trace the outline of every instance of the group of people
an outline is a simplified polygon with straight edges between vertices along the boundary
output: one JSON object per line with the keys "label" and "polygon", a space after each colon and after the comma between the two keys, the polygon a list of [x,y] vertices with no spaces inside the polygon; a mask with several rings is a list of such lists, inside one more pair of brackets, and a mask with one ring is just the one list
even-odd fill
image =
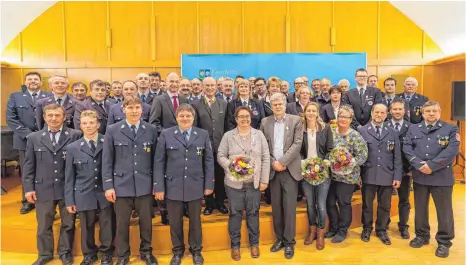
{"label": "group of people", "polygon": [[[63,264],[73,264],[72,250],[76,215],[80,218],[83,265],[93,264],[102,252],[101,265],[113,264],[112,256],[116,234],[117,265],[128,265],[130,256],[129,231],[131,217],[139,217],[140,241],[140,258],[148,265],[158,264],[152,252],[152,223],[154,202],[159,207],[163,224],[169,224],[173,253],[170,265],[180,265],[185,253],[183,215],[189,218],[189,248],[194,264],[203,264],[201,215],[203,198],[206,205],[202,213],[209,216],[215,210],[229,215],[228,230],[231,242],[231,258],[236,261],[241,259],[240,242],[243,211],[246,216],[251,257],[259,258],[259,210],[262,191],[272,208],[273,224],[276,240],[269,251],[277,252],[283,249],[287,260],[294,256],[297,199],[303,195],[306,199],[309,229],[304,241],[305,246],[315,242],[317,250],[325,249],[325,238],[331,238],[331,243],[339,243],[345,240],[352,221],[352,196],[356,188],[361,187],[363,204],[361,241],[369,242],[373,228],[373,202],[376,196],[378,201],[375,234],[386,246],[392,244],[386,232],[389,225],[392,190],[398,189],[400,219],[398,226],[402,239],[409,239],[408,224],[410,209],[409,196],[412,179],[414,183],[415,213],[415,238],[409,243],[414,249],[429,244],[430,234],[428,217],[429,194],[433,197],[438,214],[437,257],[447,257],[454,237],[452,202],[453,173],[452,164],[459,149],[458,127],[440,120],[441,109],[438,103],[416,93],[417,81],[412,77],[405,79],[403,93],[395,94],[396,80],[389,78],[384,81],[384,92],[368,83],[369,77],[365,69],[358,69],[355,74],[356,88],[348,89],[350,83],[332,86],[330,79],[312,80],[310,88],[306,77],[298,77],[294,83],[295,92],[289,92],[289,84],[276,77],[247,79],[241,76],[216,80],[211,77],[189,80],[171,72],[165,79],[166,88],[161,87],[161,76],[157,72],[138,74],[136,79],[109,84],[97,79],[90,83],[88,97],[85,83],[72,84],[72,94],[67,94],[68,80],[63,76],[52,76],[48,80],[52,93],[43,92],[41,76],[38,72],[26,73],[25,90],[11,94],[7,106],[7,123],[14,132],[14,148],[19,149],[23,191],[22,215],[36,208],[38,258],[34,265],[45,264],[53,259],[54,244],[52,227],[58,204],[61,221],[58,252]],[[307,164],[318,159],[331,162],[319,174],[320,178],[311,178],[306,172]],[[335,150],[344,150],[348,161],[347,170],[342,171],[332,159]],[[100,247],[95,244],[95,222],[100,226]],[[325,221],[328,216],[330,223],[326,232]]]}

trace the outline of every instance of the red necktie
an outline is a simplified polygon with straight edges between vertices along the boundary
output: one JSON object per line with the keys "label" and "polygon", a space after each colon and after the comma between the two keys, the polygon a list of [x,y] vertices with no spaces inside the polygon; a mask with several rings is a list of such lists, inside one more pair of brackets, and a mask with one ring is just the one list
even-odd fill
{"label": "red necktie", "polygon": [[178,107],[177,96],[173,96],[173,106],[175,111],[176,111]]}

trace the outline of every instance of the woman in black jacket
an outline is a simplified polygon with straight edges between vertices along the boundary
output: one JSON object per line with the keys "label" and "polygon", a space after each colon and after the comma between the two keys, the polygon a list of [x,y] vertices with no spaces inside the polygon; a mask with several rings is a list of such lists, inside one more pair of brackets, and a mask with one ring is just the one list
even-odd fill
{"label": "woman in black jacket", "polygon": [[239,81],[236,93],[236,99],[231,101],[228,105],[227,112],[227,131],[231,130],[237,127],[236,118],[235,120],[234,114],[237,107],[242,106],[247,106],[251,111],[251,127],[255,129],[260,129],[261,120],[265,117],[263,105],[261,101],[253,98],[251,89],[250,84],[248,80],[242,79],[244,80]]}

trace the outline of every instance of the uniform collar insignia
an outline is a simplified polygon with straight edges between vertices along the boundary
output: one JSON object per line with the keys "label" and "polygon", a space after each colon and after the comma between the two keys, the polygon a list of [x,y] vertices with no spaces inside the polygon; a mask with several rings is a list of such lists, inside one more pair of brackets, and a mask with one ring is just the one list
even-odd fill
{"label": "uniform collar insignia", "polygon": [[83,146],[84,145],[84,141],[86,140],[83,140],[80,145]]}
{"label": "uniform collar insignia", "polygon": [[50,98],[49,97],[48,102],[51,102],[53,100]]}
{"label": "uniform collar insignia", "polygon": [[91,105],[95,105],[95,102],[91,102]]}
{"label": "uniform collar insignia", "polygon": [[144,129],[146,128],[145,125],[140,126]]}
{"label": "uniform collar insignia", "polygon": [[68,131],[65,131],[65,135],[68,135],[69,134]]}
{"label": "uniform collar insignia", "polygon": [[104,138],[101,138],[100,141],[103,142],[104,142]]}
{"label": "uniform collar insignia", "polygon": [[41,135],[45,136],[47,134],[45,132]]}
{"label": "uniform collar insignia", "polygon": [[417,126],[420,127],[418,128],[422,127],[422,124],[421,124]]}
{"label": "uniform collar insignia", "polygon": [[439,122],[437,122],[438,126],[441,127],[442,127],[442,124]]}
{"label": "uniform collar insignia", "polygon": [[174,134],[178,134],[178,130],[175,130]]}
{"label": "uniform collar insignia", "polygon": [[23,93],[23,97],[26,97],[28,95],[24,94]]}
{"label": "uniform collar insignia", "polygon": [[192,132],[197,135],[197,132],[196,131]]}
{"label": "uniform collar insignia", "polygon": [[126,127],[125,126],[123,123],[121,126],[122,129]]}

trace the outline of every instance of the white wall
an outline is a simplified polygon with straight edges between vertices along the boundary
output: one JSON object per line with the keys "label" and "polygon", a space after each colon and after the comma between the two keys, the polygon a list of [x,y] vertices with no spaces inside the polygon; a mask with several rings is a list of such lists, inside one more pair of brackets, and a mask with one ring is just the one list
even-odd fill
{"label": "white wall", "polygon": [[[464,1],[389,1],[428,34],[447,55],[457,54],[466,51],[465,12],[465,2]],[[1,50],[11,42],[17,34],[42,13],[58,1],[9,1],[1,0],[0,6],[1,12]]]}

